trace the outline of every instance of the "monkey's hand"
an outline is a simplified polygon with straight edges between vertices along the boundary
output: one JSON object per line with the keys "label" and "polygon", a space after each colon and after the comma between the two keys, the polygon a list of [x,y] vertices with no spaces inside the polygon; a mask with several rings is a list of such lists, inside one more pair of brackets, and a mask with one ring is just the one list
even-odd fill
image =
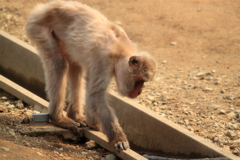
{"label": "monkey's hand", "polygon": [[122,141],[120,142],[119,142],[114,145],[117,151],[119,152],[123,150],[126,150],[131,147],[129,147],[129,142],[127,141]]}
{"label": "monkey's hand", "polygon": [[128,150],[126,149],[130,148],[129,143],[126,137],[126,136],[122,130],[121,129],[117,131],[119,132],[115,132],[115,135],[112,139],[111,138],[109,143],[115,147],[118,152],[122,151],[123,150]]}

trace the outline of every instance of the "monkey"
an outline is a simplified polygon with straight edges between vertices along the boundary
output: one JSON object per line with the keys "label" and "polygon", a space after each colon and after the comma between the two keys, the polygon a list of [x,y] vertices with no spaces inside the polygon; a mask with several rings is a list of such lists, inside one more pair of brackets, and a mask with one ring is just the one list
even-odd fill
{"label": "monkey", "polygon": [[[47,3],[39,5],[33,10],[29,16],[26,27],[26,32],[29,38],[36,47],[40,57],[44,70],[46,85],[45,89],[49,100],[49,106],[50,122],[57,126],[70,129],[77,134],[79,133],[79,127],[83,127],[88,126],[93,129],[102,131],[107,136],[110,145],[114,146],[117,151],[127,150],[130,146],[126,136],[122,129],[114,112],[107,102],[106,94],[110,80],[115,77],[117,87],[120,95],[131,98],[135,98],[141,94],[144,83],[152,80],[156,72],[156,60],[147,52],[138,50],[137,45],[130,40],[123,28],[109,20],[98,11],[85,4],[79,2],[55,0]],[[69,87],[70,97],[70,104],[67,110],[67,115],[63,116],[63,110],[65,103],[65,97],[67,85]],[[86,109],[83,115],[83,105]]]}

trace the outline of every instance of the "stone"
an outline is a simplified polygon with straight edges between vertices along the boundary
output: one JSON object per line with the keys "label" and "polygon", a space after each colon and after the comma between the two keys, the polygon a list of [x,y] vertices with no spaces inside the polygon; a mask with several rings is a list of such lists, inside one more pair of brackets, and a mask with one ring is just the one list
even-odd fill
{"label": "stone", "polygon": [[201,72],[197,73],[196,77],[205,76],[207,74],[204,72]]}
{"label": "stone", "polygon": [[106,160],[117,160],[117,157],[115,155],[111,154],[110,154],[106,156],[105,159]]}
{"label": "stone", "polygon": [[235,99],[234,98],[233,96],[225,96],[224,99],[231,100]]}
{"label": "stone", "polygon": [[222,109],[221,109],[218,114],[226,114],[226,111]]}
{"label": "stone", "polygon": [[96,142],[92,140],[89,140],[89,141],[84,144],[86,144],[86,148],[90,150],[96,148],[97,146]]}
{"label": "stone", "polygon": [[231,138],[236,136],[236,134],[235,133],[231,131],[227,131],[225,135]]}
{"label": "stone", "polygon": [[206,87],[202,90],[205,91],[213,91],[213,88]]}
{"label": "stone", "polygon": [[7,152],[11,150],[10,149],[5,147],[0,147],[0,149],[1,149]]}
{"label": "stone", "polygon": [[81,152],[82,155],[88,155],[88,152],[82,151],[84,152]]}
{"label": "stone", "polygon": [[174,45],[173,46],[177,45],[177,42],[175,41],[170,42],[170,45]]}
{"label": "stone", "polygon": [[161,62],[163,63],[161,64],[166,64],[168,62],[165,60]]}
{"label": "stone", "polygon": [[19,101],[15,101],[15,104],[16,108],[20,109],[24,109],[24,106],[22,100],[17,100]]}
{"label": "stone", "polygon": [[226,115],[230,118],[235,118],[236,116],[234,112],[231,112]]}
{"label": "stone", "polygon": [[214,109],[215,110],[221,106],[217,105],[213,104],[214,105],[210,105],[206,108],[210,109]]}
{"label": "stone", "polygon": [[29,121],[31,121],[29,117],[26,117],[22,120],[21,124],[27,124],[31,122]]}
{"label": "stone", "polygon": [[2,100],[7,100],[7,97],[3,96],[0,98]]}
{"label": "stone", "polygon": [[225,90],[223,89],[221,89],[220,93],[225,93]]}
{"label": "stone", "polygon": [[211,72],[214,73],[217,71],[213,69],[212,68]]}
{"label": "stone", "polygon": [[7,14],[5,17],[7,21],[8,19],[8,21],[12,19],[13,16],[11,14]]}

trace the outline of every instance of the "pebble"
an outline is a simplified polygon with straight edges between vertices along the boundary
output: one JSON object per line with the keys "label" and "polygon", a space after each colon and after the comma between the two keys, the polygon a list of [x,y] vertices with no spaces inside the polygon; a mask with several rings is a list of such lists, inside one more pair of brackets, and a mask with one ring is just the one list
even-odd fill
{"label": "pebble", "polygon": [[117,157],[115,155],[111,154],[110,154],[106,156],[105,159],[106,160],[117,160]]}
{"label": "pebble", "polygon": [[24,106],[22,100],[17,100],[19,101],[15,101],[15,104],[16,108],[20,109],[24,109]]}
{"label": "pebble", "polygon": [[96,142],[92,140],[89,140],[89,141],[84,144],[86,144],[86,148],[90,150],[96,148],[97,146]]}
{"label": "pebble", "polygon": [[231,112],[226,115],[230,118],[235,118],[236,116],[234,112]]}
{"label": "pebble", "polygon": [[161,62],[163,63],[161,64],[166,64],[168,62],[165,60]]}
{"label": "pebble", "polygon": [[224,99],[231,100],[235,99],[234,98],[233,96],[225,96]]}
{"label": "pebble", "polygon": [[7,107],[8,109],[12,109],[16,106],[12,105],[8,105]]}
{"label": "pebble", "polygon": [[174,45],[173,46],[177,45],[177,42],[175,41],[170,42],[170,45]]}
{"label": "pebble", "polygon": [[218,114],[225,114],[227,112],[225,110],[221,109]]}
{"label": "pebble", "polygon": [[24,42],[29,42],[29,41],[26,35],[24,35],[23,34],[22,39]]}
{"label": "pebble", "polygon": [[0,98],[2,100],[7,100],[7,97],[3,96]]}
{"label": "pebble", "polygon": [[88,155],[88,152],[83,152],[85,151],[81,152],[82,155]]}
{"label": "pebble", "polygon": [[236,134],[235,133],[231,131],[227,131],[225,135],[231,138],[236,136]]}
{"label": "pebble", "polygon": [[211,71],[212,73],[216,73],[216,70],[212,69]]}
{"label": "pebble", "polygon": [[197,73],[196,77],[198,77],[206,75],[206,73],[204,72],[200,72],[198,73]]}
{"label": "pebble", "polygon": [[202,90],[205,91],[213,91],[213,88],[206,87]]}
{"label": "pebble", "polygon": [[206,108],[210,109],[214,109],[215,110],[219,108],[221,106],[217,105],[213,104],[214,105],[210,105]]}
{"label": "pebble", "polygon": [[221,89],[220,93],[225,93],[225,90],[223,89]]}
{"label": "pebble", "polygon": [[11,14],[7,14],[5,17],[7,21],[8,19],[8,21],[12,19],[13,16]]}
{"label": "pebble", "polygon": [[1,149],[7,152],[11,150],[10,149],[5,147],[0,147],[0,149]]}

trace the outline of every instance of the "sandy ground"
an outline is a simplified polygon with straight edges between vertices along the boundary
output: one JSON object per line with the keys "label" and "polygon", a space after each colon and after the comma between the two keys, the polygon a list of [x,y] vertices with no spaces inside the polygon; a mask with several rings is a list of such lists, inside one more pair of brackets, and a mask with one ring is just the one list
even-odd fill
{"label": "sandy ground", "polygon": [[[99,10],[111,20],[120,23],[131,39],[138,44],[140,49],[148,51],[155,57],[158,62],[158,70],[155,81],[146,85],[142,95],[136,100],[140,103],[170,120],[182,126],[198,135],[210,140],[217,145],[231,151],[234,154],[240,156],[240,81],[240,69],[239,65],[240,57],[240,4],[238,0],[185,0],[181,1],[175,0],[150,0],[146,1],[132,0],[113,1],[109,0],[100,1],[96,0],[82,0],[81,2],[85,3]],[[31,9],[39,2],[47,2],[42,0],[20,0],[16,1],[10,0],[0,0],[0,29],[4,30],[28,43],[30,43],[25,34],[24,27],[28,15]]]}

